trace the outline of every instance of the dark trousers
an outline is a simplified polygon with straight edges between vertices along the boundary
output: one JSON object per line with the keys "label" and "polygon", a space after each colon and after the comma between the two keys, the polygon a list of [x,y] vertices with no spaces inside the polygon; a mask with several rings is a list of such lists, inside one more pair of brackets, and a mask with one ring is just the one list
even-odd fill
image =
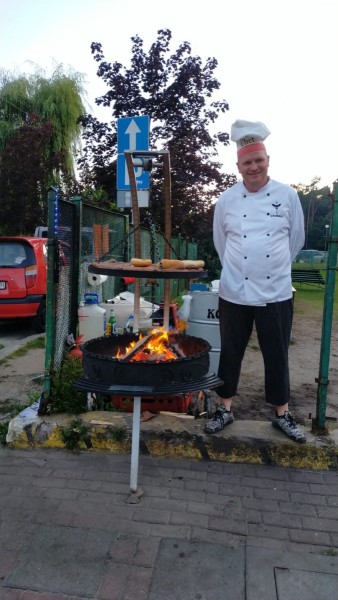
{"label": "dark trousers", "polygon": [[218,376],[225,383],[216,389],[217,394],[224,398],[230,398],[236,394],[238,385],[243,357],[255,324],[258,340],[263,357],[265,373],[265,389],[266,401],[274,405],[283,405],[289,402],[290,394],[290,386],[288,356],[288,351],[291,335],[293,312],[293,299],[257,307],[234,304],[219,298],[219,312],[221,347]]}

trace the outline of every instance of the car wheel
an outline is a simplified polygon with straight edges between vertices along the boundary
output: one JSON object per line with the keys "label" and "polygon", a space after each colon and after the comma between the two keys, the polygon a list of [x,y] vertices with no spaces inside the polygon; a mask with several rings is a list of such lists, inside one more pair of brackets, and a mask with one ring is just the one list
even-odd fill
{"label": "car wheel", "polygon": [[33,329],[38,333],[42,333],[45,332],[46,324],[46,304],[45,300],[42,300],[38,309],[37,313],[32,322]]}

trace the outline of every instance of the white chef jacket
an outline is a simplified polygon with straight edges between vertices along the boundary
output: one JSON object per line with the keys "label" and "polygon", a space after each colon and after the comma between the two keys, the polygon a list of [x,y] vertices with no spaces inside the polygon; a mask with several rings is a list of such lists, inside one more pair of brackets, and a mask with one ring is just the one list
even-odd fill
{"label": "white chef jacket", "polygon": [[221,194],[215,206],[213,229],[214,244],[222,266],[219,288],[219,297],[237,304],[263,306],[268,303],[283,301],[292,298],[291,264],[304,244],[304,217],[302,207],[296,190],[289,186],[270,179],[267,184],[257,192],[249,193],[242,180]]}

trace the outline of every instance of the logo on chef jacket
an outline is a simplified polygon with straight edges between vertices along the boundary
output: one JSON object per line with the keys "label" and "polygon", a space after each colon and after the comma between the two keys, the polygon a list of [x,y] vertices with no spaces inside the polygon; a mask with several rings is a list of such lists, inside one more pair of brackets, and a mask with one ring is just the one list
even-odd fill
{"label": "logo on chef jacket", "polygon": [[275,210],[275,212],[269,215],[272,217],[283,217],[283,215],[279,210],[280,206],[281,208],[281,203],[272,203],[272,205]]}

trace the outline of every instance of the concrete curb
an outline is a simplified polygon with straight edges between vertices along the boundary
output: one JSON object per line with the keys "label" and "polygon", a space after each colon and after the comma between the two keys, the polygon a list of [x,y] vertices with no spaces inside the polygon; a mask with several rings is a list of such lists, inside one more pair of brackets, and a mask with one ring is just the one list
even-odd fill
{"label": "concrete curb", "polygon": [[[319,469],[336,469],[338,456],[338,428],[331,429],[327,436],[316,436],[311,433],[310,426],[304,428],[307,438],[306,444],[298,444],[288,439],[281,433],[272,428],[270,422],[260,421],[236,421],[229,427],[214,435],[204,434],[204,420],[173,413],[166,415],[160,414],[140,424],[140,454],[166,458],[180,458],[234,463],[261,464],[296,468]],[[86,434],[79,435],[76,450],[107,451],[123,454],[131,452],[132,426],[133,415],[129,413],[99,411],[87,412],[77,416],[62,414],[41,417],[37,415],[38,402],[23,411],[10,422],[7,437],[8,446],[14,448],[65,448],[62,431],[77,430],[76,422],[82,424]]]}

